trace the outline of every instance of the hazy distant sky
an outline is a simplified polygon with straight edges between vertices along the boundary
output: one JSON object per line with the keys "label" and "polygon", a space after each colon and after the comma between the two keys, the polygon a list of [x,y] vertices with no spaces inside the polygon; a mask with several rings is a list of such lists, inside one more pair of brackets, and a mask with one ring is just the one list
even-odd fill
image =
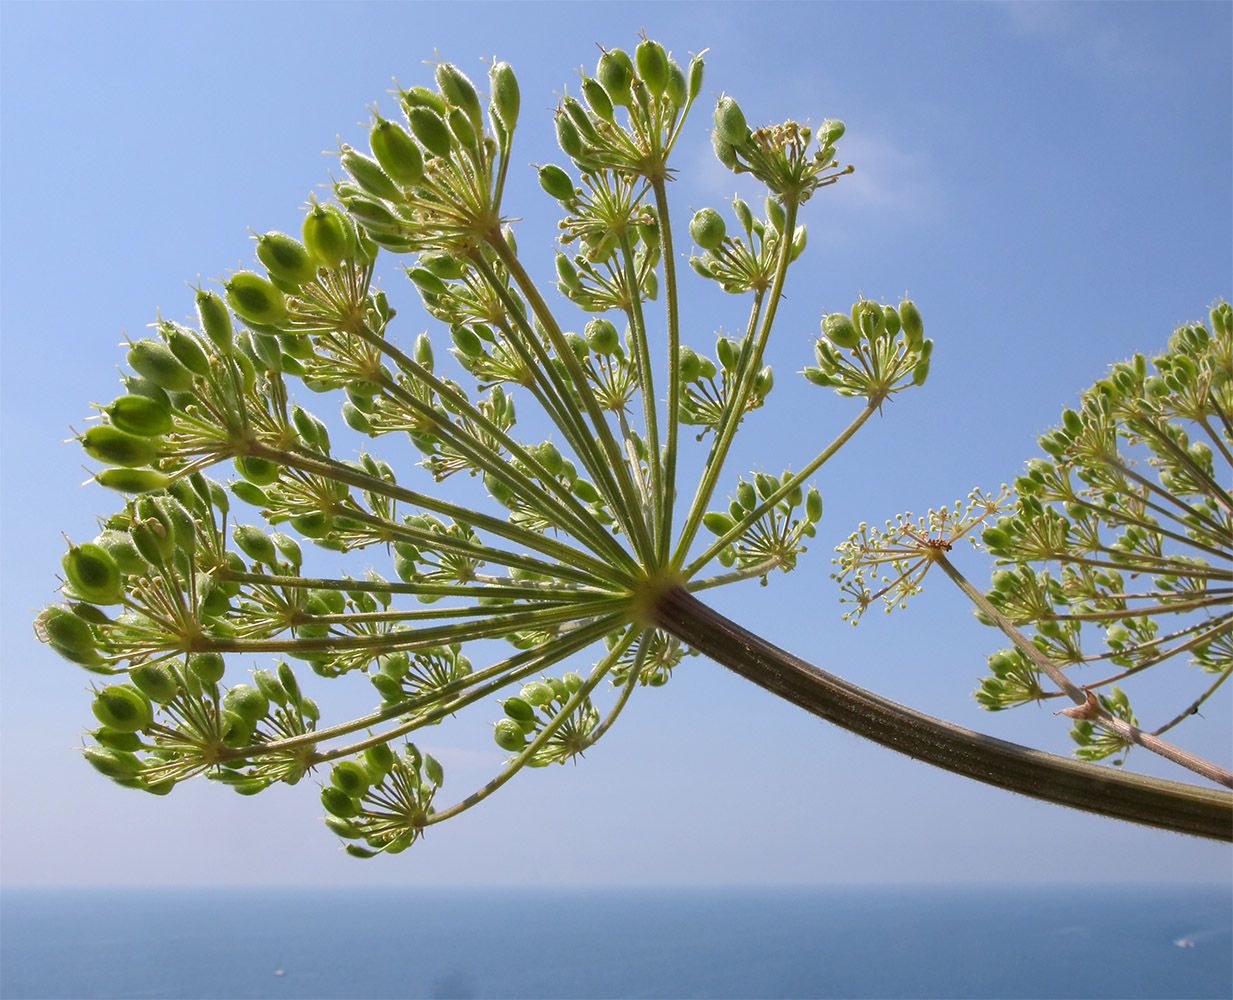
{"label": "hazy distant sky", "polygon": [[[1110,361],[1162,348],[1170,331],[1232,293],[1233,7],[1226,3],[1053,4],[631,3],[588,4],[6,4],[0,5],[2,446],[2,879],[7,883],[641,884],[993,880],[1223,880],[1231,874],[1228,849],[1066,811],[951,777],[831,728],[699,658],[686,661],[666,688],[640,690],[613,731],[577,765],[533,771],[396,858],[350,861],[321,824],[314,780],[247,799],[200,780],[163,799],[121,789],[93,773],[72,750],[89,718],[88,676],[34,641],[29,620],[54,594],[64,539],[86,540],[119,499],[83,482],[82,452],[64,438],[116,390],[121,336],[139,337],[157,313],[177,319],[192,313],[190,283],[250,262],[249,229],[298,231],[302,203],[328,179],[339,138],[364,147],[369,104],[392,116],[391,81],[430,84],[434,52],[484,80],[483,57],[510,61],[521,83],[518,163],[566,162],[553,140],[550,110],[602,44],[634,50],[642,26],[681,60],[709,46],[704,92],[677,154],[673,214],[682,235],[691,210],[758,193],[715,162],[707,134],[714,94],[736,95],[750,121],[844,119],[840,158],[858,169],[804,207],[809,249],[791,275],[769,357],[778,378],[767,406],[750,417],[725,483],[752,467],[800,467],[859,407],[800,380],[822,312],[846,308],[857,297],[916,300],[936,345],[930,383],[896,401],[817,477],[827,505],[817,538],[796,573],[716,593],[720,610],[817,664],[921,710],[1009,739],[1068,754],[1067,727],[1046,709],[986,715],[970,699],[986,655],[1001,644],[937,578],[906,612],[841,625],[830,551],[859,522],[927,508],[1011,479],[1035,450],[1034,440]],[[488,726],[501,712],[492,704],[417,738],[445,762],[447,802],[481,784],[501,763]],[[524,256],[548,280],[557,211],[528,166],[514,172],[506,198]],[[739,330],[747,307],[683,270],[686,341],[710,352],[715,329]],[[1196,681],[1180,663],[1132,693],[1145,725],[1158,724],[1186,704]],[[1230,764],[1231,699],[1227,691],[1177,734],[1178,743]],[[362,676],[331,684],[308,679],[329,720],[371,708],[377,698]],[[382,271],[402,339],[435,326],[392,261]],[[400,479],[427,478],[406,446],[377,440],[371,449],[401,463]],[[336,422],[338,403],[304,393],[306,405]],[[1128,766],[1185,779],[1137,751]],[[961,556],[974,579],[987,578],[984,555]],[[333,570],[364,565],[322,556]]]}

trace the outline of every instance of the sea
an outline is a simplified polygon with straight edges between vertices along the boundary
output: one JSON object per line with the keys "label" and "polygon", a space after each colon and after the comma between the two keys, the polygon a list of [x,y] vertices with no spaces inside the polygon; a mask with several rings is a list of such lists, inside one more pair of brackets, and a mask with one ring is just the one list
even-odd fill
{"label": "sea", "polygon": [[1233,894],[1228,886],[1071,886],[825,886],[782,888],[461,889],[358,888],[10,889],[0,891],[0,994],[5,1000],[121,998],[629,998],[1132,998],[1223,998],[1233,997]]}

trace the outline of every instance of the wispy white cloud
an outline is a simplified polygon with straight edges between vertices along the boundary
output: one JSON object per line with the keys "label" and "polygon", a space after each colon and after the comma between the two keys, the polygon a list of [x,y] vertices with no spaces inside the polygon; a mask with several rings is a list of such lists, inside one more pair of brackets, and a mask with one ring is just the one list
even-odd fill
{"label": "wispy white cloud", "polygon": [[1046,0],[1008,0],[997,5],[1005,16],[1011,32],[1022,37],[1033,38],[1047,44],[1070,69],[1079,75],[1091,75],[1121,81],[1154,71],[1158,62],[1152,56],[1149,38],[1136,34],[1128,22],[1115,20],[1107,16],[1110,6]]}

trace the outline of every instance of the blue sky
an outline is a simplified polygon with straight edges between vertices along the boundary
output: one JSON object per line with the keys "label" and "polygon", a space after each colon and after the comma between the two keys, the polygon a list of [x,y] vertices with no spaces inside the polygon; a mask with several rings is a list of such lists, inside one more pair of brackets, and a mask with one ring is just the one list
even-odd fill
{"label": "blue sky", "polygon": [[[676,156],[675,217],[756,188],[736,182],[710,154],[710,94],[737,96],[749,121],[844,119],[840,157],[858,170],[805,206],[810,246],[791,278],[768,356],[777,373],[775,393],[747,422],[727,479],[756,466],[799,466],[853,416],[856,407],[799,380],[820,316],[864,296],[893,301],[910,292],[936,345],[929,384],[900,398],[817,478],[827,506],[817,538],[796,573],[716,593],[717,607],[779,644],[870,689],[969,727],[1066,754],[1066,728],[1046,710],[985,715],[969,695],[996,640],[939,578],[903,613],[842,626],[828,556],[856,523],[924,509],[1011,479],[1034,450],[1034,440],[1109,362],[1162,347],[1171,329],[1233,294],[1229,220],[1233,215],[1233,6],[1215,3],[1121,4],[222,4],[6,3],[0,9],[0,168],[3,187],[0,320],[2,609],[0,878],[6,883],[682,884],[893,881],[1228,880],[1228,849],[1073,813],[965,782],[838,732],[701,659],[687,660],[665,688],[641,690],[617,726],[579,765],[532,772],[396,858],[355,863],[320,825],[312,783],[247,799],[199,781],[162,800],[121,789],[93,774],[72,751],[89,716],[86,676],[33,641],[29,619],[53,594],[65,534],[82,540],[117,502],[86,479],[68,429],[115,395],[122,336],[139,337],[156,312],[177,319],[192,312],[188,281],[208,280],[252,260],[248,229],[298,231],[301,206],[328,179],[339,138],[363,147],[368,104],[392,115],[391,83],[430,83],[434,52],[480,79],[493,54],[513,64],[523,93],[515,163],[561,162],[548,111],[602,44],[633,49],[642,26],[680,59],[708,47],[704,93]],[[419,741],[439,754],[459,795],[483,782],[502,759],[487,733],[496,706]],[[513,176],[506,200],[524,256],[548,279],[557,211],[528,166]],[[746,307],[684,272],[687,341],[709,350],[715,329],[740,327]],[[1228,695],[1177,736],[1182,745],[1229,765],[1231,715]],[[407,339],[433,325],[392,265],[383,274]],[[1168,718],[1189,698],[1181,665],[1136,698]],[[373,698],[358,679],[336,711],[365,711]],[[378,440],[374,452],[410,464],[411,452]],[[1130,765],[1164,775],[1169,767],[1136,752]],[[968,556],[964,567],[979,581],[988,571],[983,556]]]}

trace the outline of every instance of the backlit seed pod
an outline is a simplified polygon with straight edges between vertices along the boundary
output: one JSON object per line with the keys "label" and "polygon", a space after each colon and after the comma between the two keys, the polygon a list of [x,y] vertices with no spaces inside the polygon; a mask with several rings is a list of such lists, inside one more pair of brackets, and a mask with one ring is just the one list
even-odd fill
{"label": "backlit seed pod", "polygon": [[363,753],[364,765],[369,774],[381,776],[391,771],[395,764],[395,756],[388,744],[382,743],[366,748]]}
{"label": "backlit seed pod", "polygon": [[477,131],[482,127],[482,117],[480,101],[475,87],[466,75],[455,65],[447,63],[440,63],[436,66],[435,79],[440,93],[449,104],[464,111],[471,120]]}
{"label": "backlit seed pod", "polygon": [[736,490],[736,497],[737,501],[744,510],[751,511],[757,506],[757,498],[755,490],[752,484],[743,480],[738,483]]}
{"label": "backlit seed pod", "polygon": [[494,63],[489,72],[490,97],[492,106],[501,122],[510,133],[515,129],[520,108],[520,92],[514,72],[507,62]]}
{"label": "backlit seed pod", "polygon": [[195,303],[201,328],[217,350],[224,354],[230,353],[233,332],[230,315],[222,298],[216,292],[198,289],[195,296]]}
{"label": "backlit seed pod", "polygon": [[728,338],[720,337],[716,343],[716,352],[720,363],[727,372],[734,372],[739,361],[740,347],[735,341]]}
{"label": "backlit seed pod", "polygon": [[582,152],[582,142],[576,126],[571,118],[562,109],[558,109],[555,118],[555,127],[557,140],[562,151],[572,158],[578,158]]}
{"label": "backlit seed pod", "polygon": [[668,86],[669,76],[669,65],[667,55],[661,44],[653,40],[644,38],[637,46],[635,52],[635,61],[638,74],[652,95],[657,98],[663,95]]}
{"label": "backlit seed pod", "polygon": [[222,700],[222,708],[242,719],[250,728],[254,728],[269,712],[269,701],[256,687],[245,684],[236,684],[228,690]]}
{"label": "backlit seed pod", "polygon": [[96,641],[88,623],[66,608],[54,606],[46,609],[36,618],[34,625],[35,631],[40,640],[50,643],[58,650],[82,654],[88,654],[95,650]]}
{"label": "backlit seed pod", "polygon": [[282,232],[270,231],[257,238],[256,254],[271,276],[298,286],[312,280],[316,275],[316,267],[306,248],[301,242]]}
{"label": "backlit seed pod", "polygon": [[189,510],[175,498],[169,495],[153,498],[155,504],[165,515],[165,523],[172,525],[171,533],[174,538],[175,546],[187,555],[192,553],[195,543],[197,524]]}
{"label": "backlit seed pod", "polygon": [[443,769],[441,764],[430,754],[425,753],[423,763],[424,775],[428,782],[435,786],[439,787],[443,782]]}
{"label": "backlit seed pod", "polygon": [[128,433],[108,424],[99,424],[88,429],[79,439],[83,449],[90,457],[107,464],[136,468],[152,464],[161,455],[161,444],[156,438],[141,437]]}
{"label": "backlit seed pod", "polygon": [[294,567],[299,567],[302,563],[302,552],[300,546],[294,539],[282,532],[275,531],[271,533],[271,539],[274,543],[276,548],[286,561]]}
{"label": "backlit seed pod", "polygon": [[161,388],[177,392],[191,390],[193,383],[193,375],[175,356],[167,345],[162,341],[146,338],[134,343],[127,353],[127,361],[134,371]]}
{"label": "backlit seed pod", "polygon": [[129,680],[140,692],[153,701],[163,705],[170,702],[179,694],[180,684],[172,670],[165,663],[145,663],[132,668],[128,672]]}
{"label": "backlit seed pod", "polygon": [[687,345],[681,345],[678,354],[678,373],[682,382],[689,383],[699,380],[702,372],[702,362],[698,355]]}
{"label": "backlit seed pod", "polygon": [[351,797],[358,799],[366,793],[371,783],[371,776],[364,766],[355,761],[349,760],[344,760],[335,765],[330,771],[330,780],[333,785]]}
{"label": "backlit seed pod", "polygon": [[429,335],[425,332],[418,335],[413,346],[413,357],[416,362],[429,371],[433,371],[434,359]]}
{"label": "backlit seed pod", "polygon": [[818,523],[822,514],[823,506],[821,494],[815,487],[811,487],[805,498],[805,511],[807,520],[811,523]]}
{"label": "backlit seed pod", "polygon": [[312,259],[319,267],[334,268],[354,252],[354,239],[350,227],[339,210],[331,205],[321,205],[314,200],[304,218],[301,234],[304,246]]}
{"label": "backlit seed pod", "polygon": [[714,121],[716,128],[716,132],[726,143],[739,148],[744,146],[748,140],[750,133],[744,116],[736,101],[732,97],[723,96],[718,100],[714,114]]}
{"label": "backlit seed pod", "polygon": [[423,158],[419,148],[407,133],[395,122],[378,119],[371,129],[369,139],[372,152],[383,170],[395,183],[403,187],[409,187],[419,184],[423,175]]}
{"label": "backlit seed pod", "polygon": [[842,313],[832,313],[824,317],[821,326],[823,334],[837,347],[845,349],[855,348],[860,341],[860,336],[850,318]]}
{"label": "backlit seed pod", "polygon": [[703,515],[703,525],[714,534],[721,536],[725,534],[735,526],[735,520],[728,514],[716,511],[710,511]]}
{"label": "backlit seed pod", "polygon": [[134,733],[145,729],[153,723],[152,707],[147,697],[134,687],[127,685],[110,685],[97,692],[90,709],[101,724],[110,729],[123,733]]}
{"label": "backlit seed pod", "polygon": [[785,210],[779,200],[776,198],[768,196],[765,200],[765,204],[767,215],[767,220],[776,232],[783,233],[786,222],[786,215]]}
{"label": "backlit seed pod", "polygon": [[716,130],[712,134],[712,146],[717,159],[726,167],[731,170],[737,170],[739,166],[735,151],[735,147],[730,143]]}
{"label": "backlit seed pod", "polygon": [[924,384],[927,379],[930,368],[930,360],[927,358],[923,358],[917,362],[912,371],[912,378],[913,384],[919,386]]}
{"label": "backlit seed pod", "polygon": [[347,400],[341,404],[341,412],[344,422],[355,431],[368,434],[373,433],[373,427],[368,417],[351,402]]}
{"label": "backlit seed pod", "polygon": [[418,261],[419,265],[438,277],[445,280],[455,280],[464,277],[466,270],[465,263],[454,254],[447,251],[425,251],[419,255]]}
{"label": "backlit seed pod", "polygon": [[108,729],[104,727],[100,727],[89,733],[102,747],[124,753],[131,753],[140,749],[143,744],[140,736],[136,733],[122,733]]}
{"label": "backlit seed pod", "polygon": [[754,397],[760,400],[765,399],[773,387],[773,373],[770,366],[765,366],[755,377],[751,388],[753,393]]}
{"label": "backlit seed pod", "polygon": [[620,338],[615,326],[609,320],[598,318],[588,322],[584,328],[584,335],[587,346],[600,355],[609,356],[616,352],[620,345]]}
{"label": "backlit seed pod", "polygon": [[467,358],[477,358],[483,356],[485,352],[483,345],[478,336],[470,328],[463,326],[456,326],[451,329],[451,338],[457,350]]}
{"label": "backlit seed pod", "polygon": [[289,522],[294,529],[307,538],[320,539],[328,536],[333,529],[333,518],[329,513],[321,511],[316,511],[292,517]]}
{"label": "backlit seed pod", "polygon": [[604,50],[599,59],[595,75],[614,105],[630,107],[633,102],[630,88],[634,77],[633,65],[628,55],[620,49]]}
{"label": "backlit seed pod", "polygon": [[688,100],[688,83],[685,73],[677,63],[670,59],[668,66],[668,81],[665,93],[668,101],[677,108],[683,108]]}
{"label": "backlit seed pod", "polygon": [[532,681],[524,684],[519,693],[520,697],[529,704],[536,707],[547,706],[554,698],[554,691],[549,685],[541,681]]}
{"label": "backlit seed pod", "polygon": [[434,155],[447,160],[453,147],[453,138],[442,117],[426,107],[408,108],[407,117],[411,132],[424,148]]}
{"label": "backlit seed pod", "polygon": [[690,234],[696,244],[704,250],[716,250],[721,246],[726,234],[726,227],[723,219],[718,212],[711,208],[704,208],[695,213],[689,225]]}
{"label": "backlit seed pod", "polygon": [[234,274],[224,284],[224,290],[229,305],[241,319],[265,326],[276,326],[286,317],[287,309],[283,293],[267,279],[253,272],[242,271]]}
{"label": "backlit seed pod", "polygon": [[104,548],[92,543],[71,546],[62,559],[62,567],[69,585],[76,596],[89,603],[106,606],[121,603],[124,594],[122,577],[118,566],[112,556]]}
{"label": "backlit seed pod", "polygon": [[259,487],[272,484],[278,480],[281,469],[277,463],[270,460],[254,456],[238,456],[232,460],[236,470],[247,482]]}
{"label": "backlit seed pod", "polygon": [[469,118],[461,109],[453,108],[448,113],[446,118],[448,128],[459,144],[464,149],[473,150],[478,148],[477,130],[472,125]]}
{"label": "backlit seed pod", "polygon": [[366,156],[347,144],[343,144],[340,153],[340,163],[361,189],[377,198],[397,202],[401,200],[402,193],[398,186],[384,171],[379,161]]}
{"label": "backlit seed pod", "polygon": [[538,176],[541,187],[554,198],[564,201],[572,198],[574,194],[574,189],[572,181],[568,174],[561,168],[553,164],[547,164],[539,168]]}
{"label": "backlit seed pod", "polygon": [[519,697],[513,696],[504,700],[501,704],[507,716],[515,721],[520,723],[532,721],[535,717],[534,710],[531,705]]}
{"label": "backlit seed pod", "polygon": [[102,471],[94,476],[95,481],[105,487],[125,493],[138,494],[165,488],[171,480],[167,475],[151,469],[113,468]]}
{"label": "backlit seed pod", "polygon": [[919,350],[923,341],[923,321],[917,308],[911,300],[903,300],[898,307],[898,313],[908,350],[915,352]]}
{"label": "backlit seed pod", "polygon": [[344,819],[358,815],[361,811],[358,802],[337,787],[331,785],[323,787],[320,796],[323,807],[333,816]]}
{"label": "backlit seed pod", "polygon": [[225,660],[222,654],[210,651],[203,651],[190,654],[187,659],[187,669],[204,685],[215,684],[222,680],[225,673]]}
{"label": "backlit seed pod", "polygon": [[701,54],[692,57],[687,71],[688,79],[688,99],[692,101],[700,92],[703,79],[704,63]]}
{"label": "backlit seed pod", "polygon": [[413,267],[406,272],[408,276],[420,291],[439,296],[447,295],[449,291],[449,286],[437,276],[427,269],[422,267]]}
{"label": "backlit seed pod", "polygon": [[278,563],[278,551],[271,538],[255,525],[247,524],[237,526],[233,531],[232,536],[238,547],[250,558],[257,562],[263,563],[272,567]]}
{"label": "backlit seed pod", "polygon": [[583,96],[592,112],[603,121],[613,122],[614,112],[612,101],[608,94],[598,80],[588,77],[584,77],[581,84]]}
{"label": "backlit seed pod", "polygon": [[141,761],[131,753],[100,747],[84,747],[81,754],[89,764],[106,777],[119,780],[135,778],[144,769]]}
{"label": "backlit seed pod", "polygon": [[162,566],[174,554],[174,538],[166,535],[156,520],[140,521],[131,526],[130,533],[134,546],[144,559],[154,566]]}
{"label": "backlit seed pod", "polygon": [[494,739],[498,746],[509,752],[516,753],[524,749],[528,741],[520,726],[513,719],[500,719],[494,726]]}
{"label": "backlit seed pod", "polygon": [[843,121],[832,119],[825,119],[818,130],[817,138],[819,145],[823,147],[833,145],[846,131]]}
{"label": "backlit seed pod", "polygon": [[104,410],[108,417],[112,426],[128,434],[149,437],[155,437],[169,432],[172,428],[172,419],[169,406],[145,396],[133,395],[125,395],[117,398]]}
{"label": "backlit seed pod", "polygon": [[757,473],[754,480],[757,493],[764,500],[771,496],[778,488],[778,483],[772,478],[764,473]]}
{"label": "backlit seed pod", "polygon": [[162,322],[159,327],[165,341],[175,357],[195,375],[204,377],[210,373],[209,360],[194,336],[178,324]]}

